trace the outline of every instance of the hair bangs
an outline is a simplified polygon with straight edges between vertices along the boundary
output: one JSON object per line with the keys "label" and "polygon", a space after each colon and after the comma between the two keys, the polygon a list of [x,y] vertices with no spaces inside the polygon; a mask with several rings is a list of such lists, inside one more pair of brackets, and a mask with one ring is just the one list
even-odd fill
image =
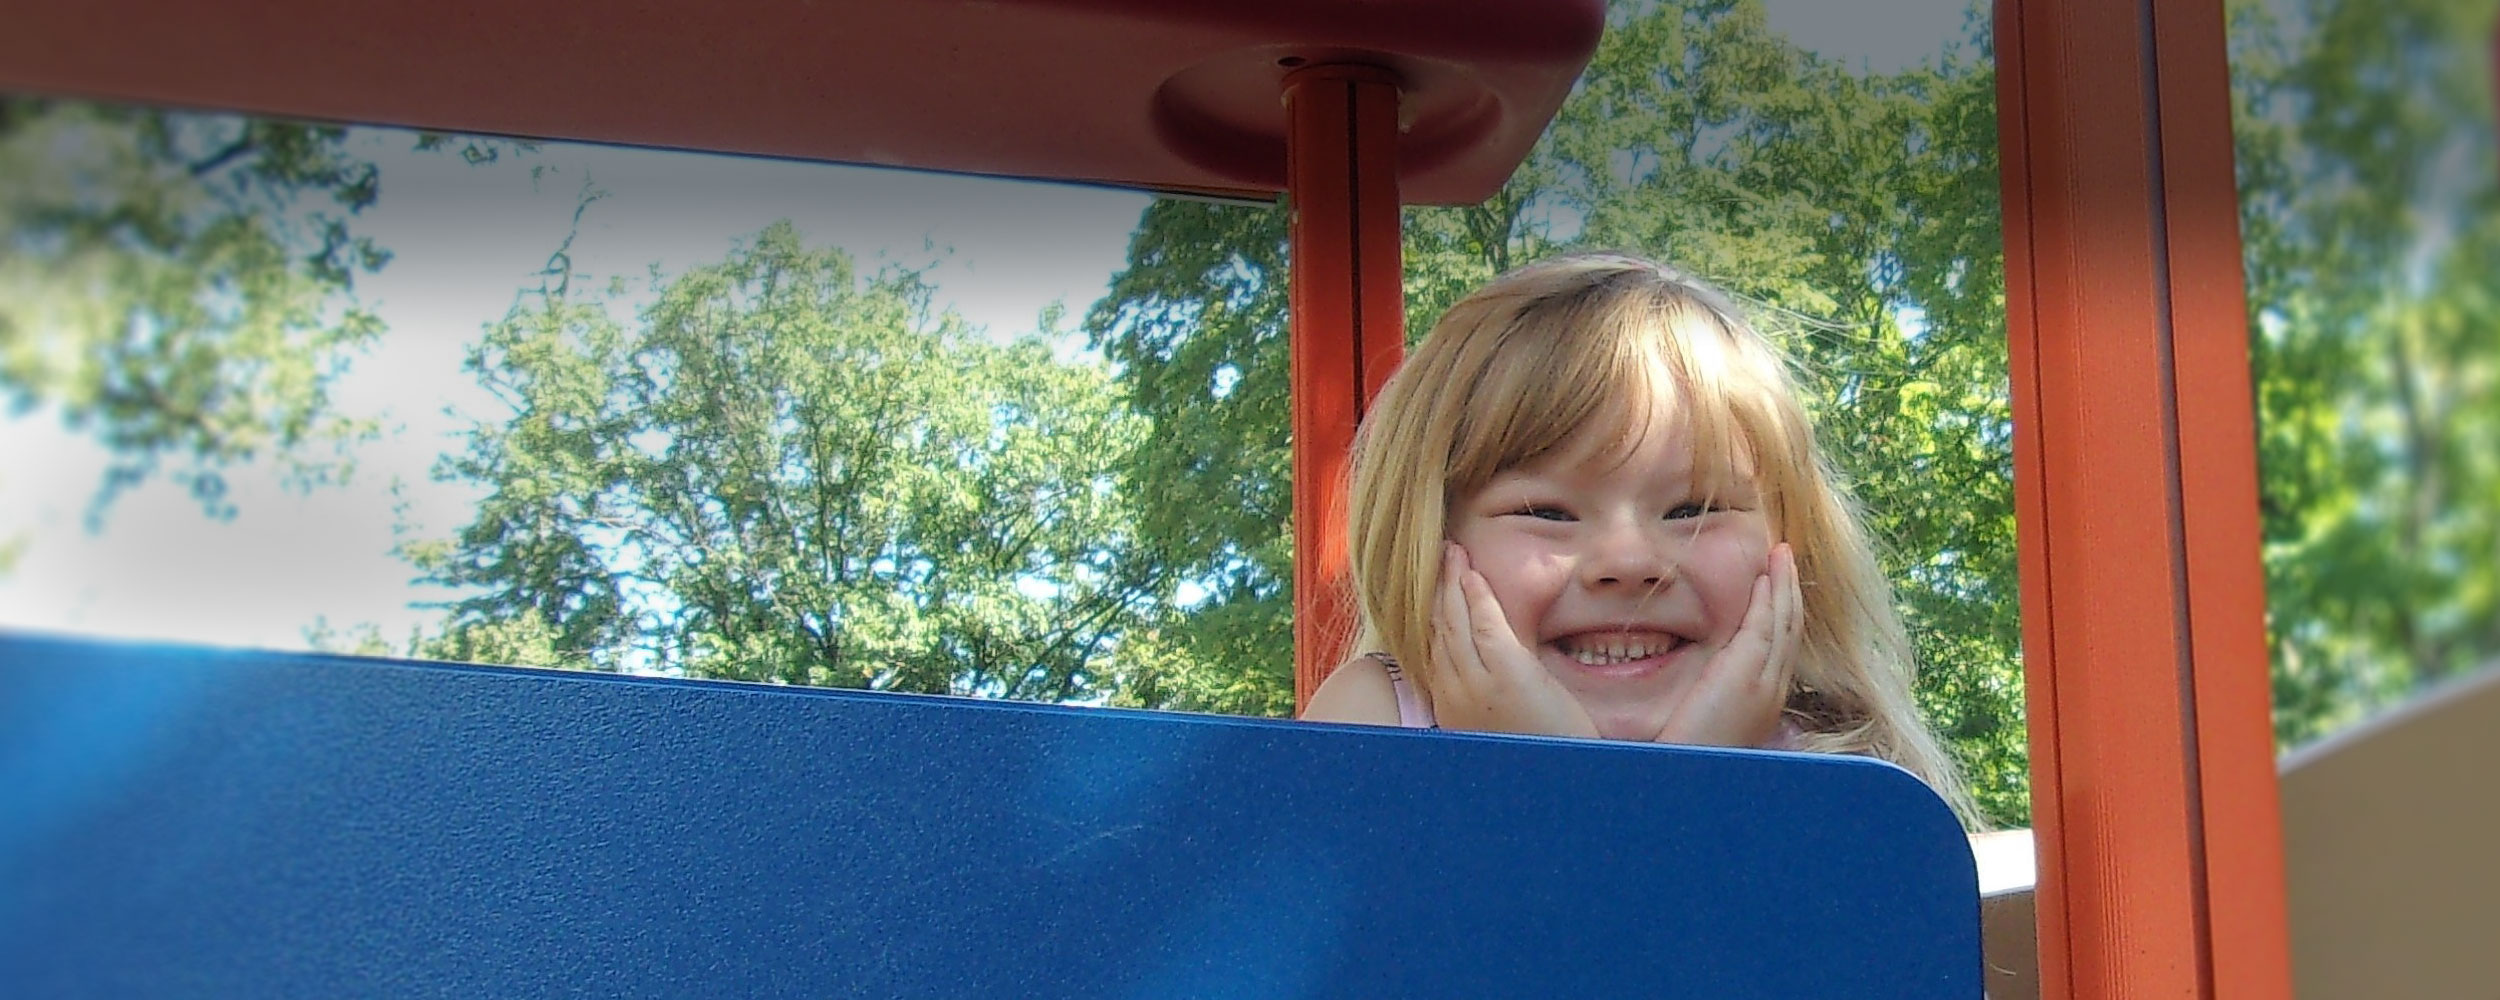
{"label": "hair bangs", "polygon": [[1662,360],[1674,386],[1678,418],[1689,437],[1692,483],[1706,496],[1753,494],[1776,508],[1779,497],[1801,481],[1796,462],[1803,453],[1793,439],[1800,430],[1778,404],[1791,393],[1783,372],[1733,326],[1734,320],[1709,304],[1681,295],[1656,302]]}
{"label": "hair bangs", "polygon": [[1658,408],[1650,405],[1625,406],[1624,401],[1666,401],[1671,408],[1676,395],[1653,343],[1655,331],[1622,297],[1593,295],[1584,293],[1540,300],[1521,310],[1489,348],[1503,363],[1479,368],[1474,389],[1468,393],[1451,444],[1449,491],[1454,498],[1475,491],[1503,471],[1535,464],[1581,441],[1585,431],[1597,431],[1610,448],[1626,452],[1649,432]]}
{"label": "hair bangs", "polygon": [[1747,350],[1733,318],[1667,282],[1614,281],[1533,302],[1521,309],[1484,346],[1502,364],[1478,366],[1451,436],[1446,500],[1466,496],[1503,472],[1557,457],[1564,449],[1596,447],[1595,458],[1628,457],[1652,433],[1682,430],[1690,435],[1693,483],[1707,495],[1774,494],[1797,473],[1792,421],[1772,403],[1790,392],[1776,364],[1765,370],[1759,350]]}

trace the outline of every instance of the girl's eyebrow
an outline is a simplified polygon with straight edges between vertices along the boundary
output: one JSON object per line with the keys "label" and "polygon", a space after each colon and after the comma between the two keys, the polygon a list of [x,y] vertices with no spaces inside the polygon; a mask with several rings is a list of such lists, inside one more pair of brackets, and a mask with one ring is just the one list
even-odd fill
{"label": "girl's eyebrow", "polygon": [[1492,478],[1487,481],[1487,485],[1508,481],[1535,480],[1548,480],[1560,477],[1564,472],[1544,463],[1532,463],[1508,467],[1495,472]]}

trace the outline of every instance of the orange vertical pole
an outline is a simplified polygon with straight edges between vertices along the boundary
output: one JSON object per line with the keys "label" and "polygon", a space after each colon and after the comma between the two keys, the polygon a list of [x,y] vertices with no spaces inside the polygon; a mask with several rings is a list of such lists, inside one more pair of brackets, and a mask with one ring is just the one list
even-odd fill
{"label": "orange vertical pole", "polygon": [[1283,83],[1287,118],[1287,193],[1291,214],[1289,271],[1293,497],[1295,526],[1295,683],[1297,712],[1329,672],[1354,627],[1354,605],[1348,581],[1344,494],[1353,435],[1366,405],[1401,359],[1403,339],[1402,262],[1394,148],[1397,137],[1398,94],[1394,75],[1371,67],[1324,65],[1297,70]]}
{"label": "orange vertical pole", "polygon": [[2226,22],[2222,3],[2155,0],[2154,48],[2159,97],[2164,218],[2178,422],[2179,502],[2194,703],[2195,764],[2201,808],[2209,977],[2215,997],[2289,997],[2292,993],[2280,800],[2272,718],[2253,384],[2235,172]]}
{"label": "orange vertical pole", "polygon": [[2286,998],[2290,986],[2260,567],[2253,420],[2222,13],[2212,0],[1999,0],[1996,21],[2009,319],[2036,842],[2043,997]]}

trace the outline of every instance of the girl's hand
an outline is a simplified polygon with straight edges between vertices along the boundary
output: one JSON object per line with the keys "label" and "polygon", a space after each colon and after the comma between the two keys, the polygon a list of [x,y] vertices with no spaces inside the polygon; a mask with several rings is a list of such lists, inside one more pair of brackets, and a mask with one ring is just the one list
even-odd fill
{"label": "girl's hand", "polygon": [[1766,573],[1756,579],[1745,617],[1731,639],[1705,662],[1702,675],[1684,701],[1675,708],[1656,741],[1666,743],[1744,747],[1761,747],[1777,732],[1791,679],[1793,662],[1802,626],[1802,601],[1792,549],[1783,543],[1774,546]]}
{"label": "girl's hand", "polygon": [[1599,735],[1587,713],[1514,634],[1488,583],[1470,566],[1462,546],[1447,541],[1442,582],[1434,622],[1428,681],[1437,720],[1445,728],[1587,738]]}

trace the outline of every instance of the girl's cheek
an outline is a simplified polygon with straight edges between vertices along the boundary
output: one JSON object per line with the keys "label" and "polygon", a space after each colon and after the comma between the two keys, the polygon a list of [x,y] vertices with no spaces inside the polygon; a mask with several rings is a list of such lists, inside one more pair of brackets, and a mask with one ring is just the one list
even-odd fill
{"label": "girl's cheek", "polygon": [[1744,563],[1757,573],[1768,571],[1771,550],[1773,545],[1768,525],[1759,519],[1749,519],[1745,523],[1734,527],[1728,534],[1729,543]]}
{"label": "girl's cheek", "polygon": [[1544,615],[1561,593],[1572,565],[1549,547],[1524,539],[1511,539],[1512,543],[1495,548],[1489,558],[1498,561],[1486,575],[1514,630],[1523,640],[1532,637]]}
{"label": "girl's cheek", "polygon": [[1768,570],[1771,545],[1768,532],[1741,526],[1729,526],[1728,530],[1705,533],[1692,555],[1713,565],[1743,569],[1752,575]]}

